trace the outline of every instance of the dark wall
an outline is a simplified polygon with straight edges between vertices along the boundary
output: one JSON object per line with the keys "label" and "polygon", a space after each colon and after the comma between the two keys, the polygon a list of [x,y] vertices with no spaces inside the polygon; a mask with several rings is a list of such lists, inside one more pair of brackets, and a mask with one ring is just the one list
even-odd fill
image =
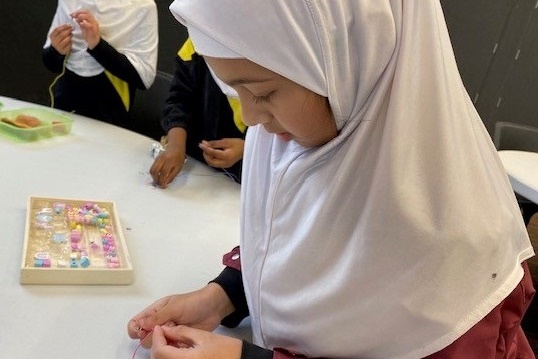
{"label": "dark wall", "polygon": [[[57,4],[57,0],[1,0],[0,13],[0,95],[17,98],[46,105],[50,105],[49,87],[55,76],[44,67],[41,61],[41,49],[44,43]],[[173,72],[174,66],[174,57],[187,35],[185,30],[173,17],[168,8],[171,1],[156,0],[159,14],[159,44],[158,69],[167,72]]]}
{"label": "dark wall", "polygon": [[[538,19],[537,0],[442,0],[443,5],[457,60],[466,87],[491,134],[496,121],[509,121],[538,126]],[[57,1],[47,0],[2,0],[0,6],[0,89],[0,95],[10,96],[43,104],[49,104],[48,88],[54,77],[42,66],[40,53]],[[186,37],[185,29],[178,24],[168,10],[171,1],[156,0],[159,13],[159,52],[158,69],[168,72],[173,72],[173,59],[180,45]]]}
{"label": "dark wall", "polygon": [[506,121],[538,126],[538,0],[446,0],[442,3],[460,71],[467,89],[488,130],[492,133],[495,122]]}

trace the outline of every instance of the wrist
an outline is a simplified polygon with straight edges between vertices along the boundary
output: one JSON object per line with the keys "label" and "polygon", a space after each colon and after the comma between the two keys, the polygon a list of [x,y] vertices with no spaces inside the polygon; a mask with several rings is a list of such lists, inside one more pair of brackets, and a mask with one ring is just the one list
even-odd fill
{"label": "wrist", "polygon": [[235,308],[232,302],[224,290],[219,284],[211,282],[203,289],[207,297],[214,312],[218,315],[221,320],[234,312]]}
{"label": "wrist", "polygon": [[173,146],[173,147],[185,150],[186,146],[187,138],[187,133],[185,129],[180,127],[174,127],[167,132],[166,140],[166,146]]}
{"label": "wrist", "polygon": [[95,49],[99,44],[101,40],[101,37],[98,37],[92,41],[87,43],[87,48],[91,51]]}

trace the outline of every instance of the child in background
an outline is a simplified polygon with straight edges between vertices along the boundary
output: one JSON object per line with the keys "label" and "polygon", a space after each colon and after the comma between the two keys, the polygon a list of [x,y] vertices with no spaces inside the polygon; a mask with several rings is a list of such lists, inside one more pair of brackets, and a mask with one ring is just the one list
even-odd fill
{"label": "child in background", "polygon": [[164,108],[161,124],[166,133],[166,150],[156,158],[150,170],[153,180],[159,187],[164,188],[179,174],[182,168],[187,154],[196,159],[213,167],[221,169],[239,183],[241,179],[241,161],[243,153],[245,126],[242,120],[241,109],[235,91],[223,84],[218,84],[205,63],[203,57],[195,53],[191,40],[187,39],[179,51],[176,58],[176,68],[169,95]]}
{"label": "child in background", "polygon": [[158,21],[156,4],[151,0],[108,1],[94,0],[59,0],[57,8],[42,53],[43,62],[50,71],[60,74],[51,85],[51,106],[57,108],[124,127],[129,128],[129,110],[134,98],[136,89],[146,89],[153,83],[156,73],[158,42]]}
{"label": "child in background", "polygon": [[[198,291],[161,298],[129,321],[128,334],[151,348],[153,359],[192,358],[333,358],[466,359],[535,358],[519,325],[534,292],[525,260],[534,255],[515,197],[491,139],[464,88],[457,68],[441,7],[438,0],[333,0],[257,1],[237,0],[175,0],[170,9],[188,31],[196,49],[219,78],[238,92],[248,130],[243,163],[240,246],[224,257],[226,267],[219,277]],[[234,326],[250,314],[253,344],[211,332],[220,324]]]}

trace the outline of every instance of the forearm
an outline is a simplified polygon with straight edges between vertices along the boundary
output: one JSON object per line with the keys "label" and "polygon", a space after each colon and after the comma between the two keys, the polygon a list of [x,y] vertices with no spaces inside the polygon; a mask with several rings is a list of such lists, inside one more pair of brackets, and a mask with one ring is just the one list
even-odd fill
{"label": "forearm", "polygon": [[185,129],[181,127],[175,127],[168,130],[166,140],[166,147],[172,147],[181,150],[184,154],[186,151],[187,133]]}
{"label": "forearm", "polygon": [[56,73],[61,73],[63,69],[63,64],[65,59],[65,55],[60,54],[54,47],[49,46],[42,49],[42,60],[44,64],[51,72]]}
{"label": "forearm", "polygon": [[109,72],[139,89],[146,89],[146,88],[140,76],[134,67],[125,55],[119,52],[105,40],[101,39],[99,43],[92,49],[87,49],[88,53],[93,57]]}

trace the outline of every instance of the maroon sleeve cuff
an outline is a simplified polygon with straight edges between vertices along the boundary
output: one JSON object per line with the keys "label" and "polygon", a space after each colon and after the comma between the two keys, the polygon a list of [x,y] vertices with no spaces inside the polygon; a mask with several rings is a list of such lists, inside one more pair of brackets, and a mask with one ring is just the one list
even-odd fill
{"label": "maroon sleeve cuff", "polygon": [[231,251],[223,256],[223,263],[225,266],[233,268],[239,271],[241,271],[240,251],[240,247],[238,246]]}

